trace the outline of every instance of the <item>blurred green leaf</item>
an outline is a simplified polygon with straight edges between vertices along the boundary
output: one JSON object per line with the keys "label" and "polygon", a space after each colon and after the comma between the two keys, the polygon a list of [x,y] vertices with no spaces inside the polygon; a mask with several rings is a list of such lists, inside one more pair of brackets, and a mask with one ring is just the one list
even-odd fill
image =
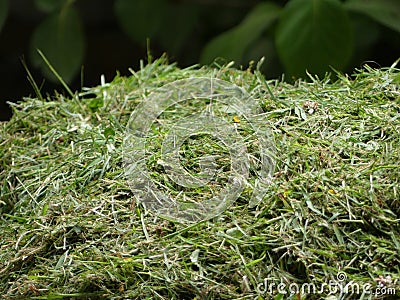
{"label": "blurred green leaf", "polygon": [[299,76],[304,76],[306,70],[312,73],[322,75],[329,70],[330,66],[336,69],[342,69],[347,63],[351,56],[353,49],[353,33],[347,13],[340,1],[336,0],[292,0],[285,7],[279,22],[276,33],[276,45],[278,53],[286,70],[290,75]]}
{"label": "blurred green leaf", "polygon": [[132,39],[141,44],[145,42],[147,38],[153,38],[158,30],[162,27],[164,20],[166,8],[166,0],[117,0],[115,3],[115,12],[118,20],[122,28]]}
{"label": "blurred green leaf", "polygon": [[208,43],[204,49],[200,59],[201,63],[206,64],[211,62],[218,57],[222,57],[228,60],[233,60],[237,62],[241,62],[244,53],[249,45],[256,41],[260,36],[280,15],[281,7],[269,2],[265,2],[258,5],[253,9],[239,25],[221,34]]}
{"label": "blurred green leaf", "polygon": [[83,60],[84,52],[84,36],[80,18],[74,8],[68,6],[59,12],[49,15],[36,29],[32,38],[30,47],[32,63],[36,66],[41,67],[44,74],[47,78],[55,81],[56,79],[41,58],[37,53],[37,49],[41,50],[50,63],[66,82],[70,82],[80,69]]}
{"label": "blurred green leaf", "polygon": [[348,0],[344,5],[350,10],[367,15],[376,21],[400,33],[400,0]]}
{"label": "blurred green leaf", "polygon": [[198,21],[199,11],[198,7],[188,4],[172,3],[168,5],[165,15],[165,19],[168,21],[163,22],[162,30],[157,32],[157,40],[160,42],[164,49],[168,51],[170,55],[176,55],[180,52],[185,41],[193,30]]}
{"label": "blurred green leaf", "polygon": [[66,0],[35,0],[35,4],[38,9],[44,12],[48,12],[47,13],[55,11],[55,10],[60,8],[62,5],[62,4],[66,2]]}
{"label": "blurred green leaf", "polygon": [[352,58],[355,58],[358,64],[366,60],[370,60],[374,56],[372,52],[373,51],[373,47],[379,40],[381,31],[380,24],[369,17],[361,14],[355,14],[351,16],[351,22],[353,26],[354,30],[354,52]]}
{"label": "blurred green leaf", "polygon": [[7,17],[8,11],[8,0],[0,0],[0,32],[5,21]]}

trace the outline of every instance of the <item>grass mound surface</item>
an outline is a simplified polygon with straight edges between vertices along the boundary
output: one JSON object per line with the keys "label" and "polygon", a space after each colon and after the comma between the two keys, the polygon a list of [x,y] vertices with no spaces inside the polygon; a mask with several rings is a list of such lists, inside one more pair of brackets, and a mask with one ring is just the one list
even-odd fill
{"label": "grass mound surface", "polygon": [[[30,98],[13,105],[14,116],[0,127],[0,189],[0,293],[4,298],[61,299],[302,299],[372,299],[399,296],[400,250],[400,72],[394,67],[385,70],[363,69],[351,76],[341,76],[334,82],[312,78],[311,82],[299,81],[292,85],[276,80],[265,81],[257,72],[237,70],[229,67],[180,69],[160,59],[127,77],[116,77],[112,82],[88,89],[79,95],[68,97],[57,94],[46,99]],[[274,135],[276,151],[276,165],[272,181],[262,202],[255,209],[248,206],[251,188],[246,188],[236,202],[218,217],[195,224],[183,224],[158,217],[138,203],[126,180],[122,163],[124,137],[131,112],[156,88],[178,79],[211,76],[233,83],[243,88],[257,100],[264,111],[265,123]],[[170,195],[189,195],[201,201],[214,193],[226,183],[224,177],[212,187],[184,190],[173,184],[157,161],[165,133],[162,125],[175,122],[185,107],[172,107],[152,128],[153,136],[147,147],[151,178]],[[216,162],[221,174],[228,172],[230,160],[222,157],[226,152],[215,139],[205,136],[189,140],[180,151],[181,161],[189,171],[198,172],[198,157],[217,151],[220,159]],[[250,156],[258,157],[253,137],[249,132],[247,148]],[[246,123],[233,117],[232,126],[238,126],[246,136]],[[185,103],[187,111],[202,110],[201,103]]]}

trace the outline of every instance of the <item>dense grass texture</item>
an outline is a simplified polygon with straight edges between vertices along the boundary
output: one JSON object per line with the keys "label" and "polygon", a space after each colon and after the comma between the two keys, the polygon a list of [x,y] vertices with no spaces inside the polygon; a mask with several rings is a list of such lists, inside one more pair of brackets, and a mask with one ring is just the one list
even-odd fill
{"label": "dense grass texture", "polygon": [[[180,69],[161,58],[126,77],[117,76],[114,80],[72,96],[55,95],[50,97],[27,98],[13,105],[14,114],[11,120],[0,125],[0,213],[0,295],[6,299],[347,299],[377,299],[386,297],[396,299],[400,296],[400,74],[396,66],[380,70],[365,67],[351,76],[338,74],[335,80],[310,77],[308,81],[298,80],[292,85],[280,80],[266,80],[255,70],[238,70],[228,66]],[[272,182],[262,202],[255,209],[248,206],[251,187],[245,189],[239,199],[219,217],[194,224],[186,224],[160,218],[137,202],[127,182],[122,165],[123,141],[130,114],[156,88],[178,79],[203,76],[219,78],[242,87],[256,99],[264,110],[265,122],[273,134],[276,148],[276,165]],[[225,185],[224,176],[210,187],[184,191],[171,182],[156,162],[166,128],[158,125],[171,123],[187,107],[189,112],[201,108],[201,102],[181,104],[162,115],[153,129],[154,136],[148,143],[148,167],[155,182],[171,195],[187,193],[201,201]],[[182,164],[191,172],[199,171],[196,159],[202,155],[215,152],[221,157],[217,162],[222,174],[229,171],[229,157],[224,159],[225,150],[214,138],[200,136],[189,140],[180,151]],[[248,152],[257,158],[256,143],[245,121],[231,124],[240,126],[248,144]],[[361,286],[359,293],[342,289],[348,283]],[[317,286],[317,292],[303,287],[306,283]],[[285,289],[277,289],[279,283],[285,284]],[[369,284],[371,293],[362,290]]]}

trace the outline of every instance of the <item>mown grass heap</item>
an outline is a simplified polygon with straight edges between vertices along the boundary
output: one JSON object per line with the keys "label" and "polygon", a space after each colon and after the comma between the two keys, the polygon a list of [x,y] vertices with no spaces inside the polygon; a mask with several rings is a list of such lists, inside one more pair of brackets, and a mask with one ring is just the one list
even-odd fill
{"label": "mown grass heap", "polygon": [[[308,81],[298,81],[293,85],[277,80],[266,81],[257,73],[250,70],[240,71],[230,67],[181,69],[160,59],[127,77],[117,77],[110,83],[88,89],[79,95],[67,97],[59,94],[46,98],[27,98],[13,106],[13,118],[0,126],[1,187],[0,208],[0,294],[7,299],[17,298],[56,299],[60,298],[117,299],[268,299],[273,297],[289,299],[322,299],[335,288],[329,299],[363,298],[374,299],[381,296],[363,293],[362,287],[369,284],[373,293],[377,287],[383,293],[400,295],[399,277],[400,271],[400,74],[394,66],[385,70],[363,69],[350,76],[338,75],[338,80],[312,78]],[[263,201],[257,208],[248,208],[249,191],[245,191],[232,207],[215,219],[189,225],[162,219],[147,211],[137,202],[125,178],[122,163],[122,146],[126,125],[133,110],[155,88],[178,79],[198,76],[215,77],[240,85],[258,101],[265,111],[265,121],[274,135],[277,153],[274,178]],[[288,290],[290,283],[292,291],[303,283],[313,283],[318,290],[310,293],[305,288],[294,295]],[[361,294],[355,295],[339,288],[351,282],[359,284]],[[165,179],[162,168],[153,170],[152,177]],[[285,283],[288,294],[278,294],[277,284]],[[202,153],[202,143],[193,143],[191,151]],[[347,278],[340,282],[338,272],[344,272]],[[155,132],[159,142],[164,138],[161,132]]]}

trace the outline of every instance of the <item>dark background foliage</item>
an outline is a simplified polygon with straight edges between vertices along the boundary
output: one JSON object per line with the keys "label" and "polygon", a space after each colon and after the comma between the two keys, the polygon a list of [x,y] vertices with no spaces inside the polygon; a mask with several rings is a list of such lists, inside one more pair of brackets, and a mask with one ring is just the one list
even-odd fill
{"label": "dark background foliage", "polygon": [[197,63],[208,64],[216,60],[222,64],[234,59],[236,66],[246,68],[251,60],[258,61],[262,56],[266,58],[262,69],[266,77],[271,78],[285,74],[287,80],[306,76],[305,71],[322,76],[332,67],[348,73],[368,61],[374,61],[373,66],[390,66],[400,55],[400,0],[291,0],[287,1],[233,0],[112,0],[107,1],[87,0],[0,0],[0,120],[8,119],[11,113],[6,101],[17,101],[25,96],[35,96],[22,62],[26,64],[41,89],[42,94],[52,94],[55,89],[62,90],[37,53],[36,48],[40,49],[73,90],[79,90],[84,86],[92,86],[100,84],[100,77],[103,73],[106,81],[112,80],[118,70],[122,75],[128,75],[130,67],[135,70],[139,68],[139,61],[147,58],[147,48],[155,58],[166,52],[171,61],[176,61],[181,68]]}

